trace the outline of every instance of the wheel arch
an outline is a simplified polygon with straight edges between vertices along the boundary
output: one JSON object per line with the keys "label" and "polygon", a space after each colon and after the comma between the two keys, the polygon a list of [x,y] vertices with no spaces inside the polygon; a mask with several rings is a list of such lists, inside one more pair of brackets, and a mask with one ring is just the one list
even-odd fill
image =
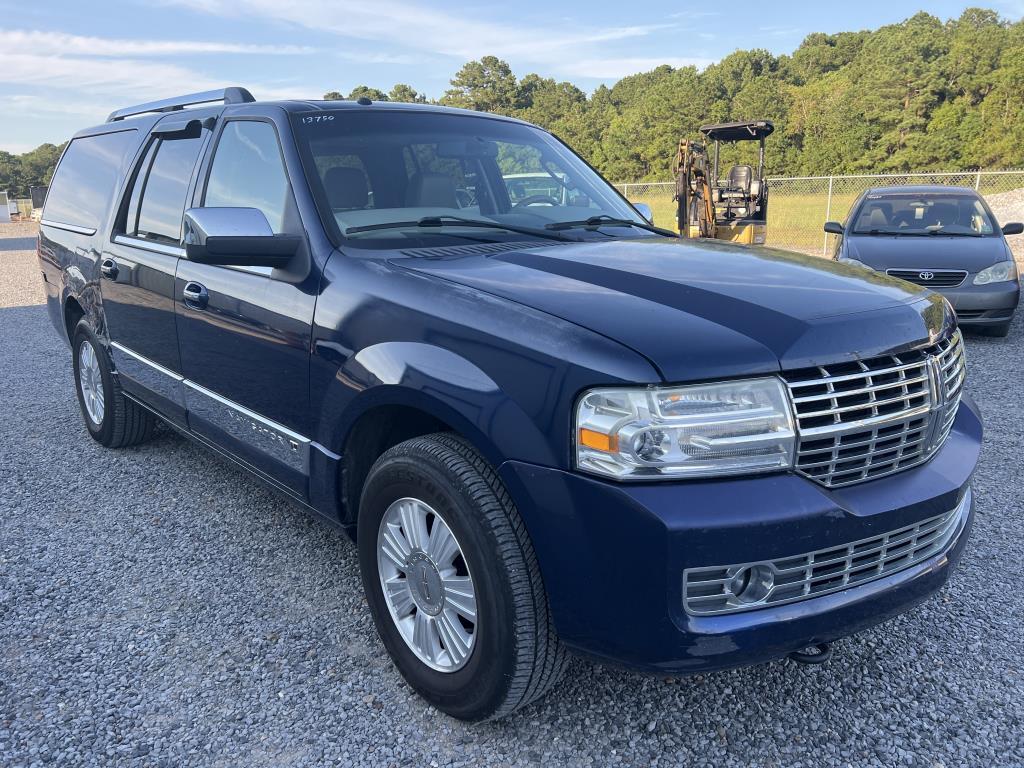
{"label": "wheel arch", "polygon": [[65,299],[63,305],[62,314],[64,326],[69,343],[73,343],[75,329],[78,323],[85,315],[85,310],[74,295],[69,294]]}
{"label": "wheel arch", "polygon": [[362,349],[342,366],[326,392],[319,430],[320,443],[341,454],[337,496],[342,524],[354,525],[361,488],[373,463],[385,450],[407,439],[435,432],[451,432],[460,436],[495,468],[510,457],[547,463],[555,461],[549,440],[525,407],[513,400],[493,379],[472,362],[447,349],[419,342],[389,342]]}
{"label": "wheel arch", "polygon": [[493,466],[498,466],[502,460],[500,449],[471,421],[447,404],[425,393],[400,386],[379,386],[358,396],[346,412],[345,421],[339,425],[337,445],[340,449],[338,488],[341,522],[347,526],[354,526],[357,520],[359,499],[366,479],[375,461],[390,448],[409,439],[439,432],[450,432],[462,437]]}

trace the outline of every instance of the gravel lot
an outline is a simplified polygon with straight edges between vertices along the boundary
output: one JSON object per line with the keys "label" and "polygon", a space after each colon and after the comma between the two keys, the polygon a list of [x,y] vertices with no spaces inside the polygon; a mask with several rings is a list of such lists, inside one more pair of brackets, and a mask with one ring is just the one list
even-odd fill
{"label": "gravel lot", "polygon": [[[835,658],[821,669],[782,663],[698,677],[662,681],[574,661],[560,689],[537,705],[500,723],[467,727],[429,708],[401,681],[376,637],[362,595],[354,549],[344,536],[316,522],[210,454],[168,431],[141,449],[107,452],[87,438],[72,391],[70,355],[51,328],[42,305],[34,254],[0,247],[0,765],[251,766],[361,765],[440,766],[560,765],[989,766],[1024,765],[1024,589],[1021,458],[1024,454],[1024,418],[1019,410],[1024,369],[1024,312],[1007,340],[969,338],[970,388],[987,416],[986,446],[976,485],[979,512],[972,543],[947,590],[919,610],[839,644]],[[26,233],[4,228],[0,238]]]}

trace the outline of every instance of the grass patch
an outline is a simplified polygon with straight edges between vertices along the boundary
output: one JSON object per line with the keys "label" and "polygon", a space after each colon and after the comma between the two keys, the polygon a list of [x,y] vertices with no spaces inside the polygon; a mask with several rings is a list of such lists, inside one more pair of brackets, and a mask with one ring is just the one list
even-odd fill
{"label": "grass patch", "polygon": [[[820,255],[826,238],[821,228],[826,220],[826,212],[831,220],[843,221],[856,197],[856,193],[844,195],[834,193],[829,211],[827,193],[810,193],[788,194],[773,191],[769,196],[768,217],[768,246]],[[651,207],[656,225],[675,230],[676,205],[667,194],[642,196],[631,196],[631,201],[645,203]],[[831,253],[833,239],[830,235],[826,253]]]}

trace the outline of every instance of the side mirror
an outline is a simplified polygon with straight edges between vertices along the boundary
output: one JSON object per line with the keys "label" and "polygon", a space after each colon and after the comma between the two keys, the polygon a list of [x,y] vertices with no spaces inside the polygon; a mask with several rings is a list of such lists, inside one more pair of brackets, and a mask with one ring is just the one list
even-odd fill
{"label": "side mirror", "polygon": [[298,250],[302,239],[298,236],[286,235],[275,235],[262,211],[254,208],[209,207],[188,209],[184,215],[185,244],[186,258],[197,263],[230,266],[259,266],[275,268],[285,267]]}
{"label": "side mirror", "polygon": [[1002,228],[1002,233],[1005,235],[1016,235],[1024,233],[1024,223],[1017,222],[1006,223]]}
{"label": "side mirror", "polygon": [[832,221],[824,222],[823,228],[824,232],[838,235],[842,235],[844,232],[844,226],[838,222]]}
{"label": "side mirror", "polygon": [[631,202],[632,206],[636,209],[647,222],[653,224],[653,212],[651,208],[648,204],[639,202]]}

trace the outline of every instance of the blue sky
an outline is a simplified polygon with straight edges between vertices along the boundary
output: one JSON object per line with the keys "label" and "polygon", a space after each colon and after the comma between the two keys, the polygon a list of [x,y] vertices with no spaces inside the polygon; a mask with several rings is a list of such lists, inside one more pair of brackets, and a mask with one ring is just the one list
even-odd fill
{"label": "blue sky", "polygon": [[[724,4],[648,0],[638,3],[573,0],[559,3],[530,0],[497,4],[467,4],[406,0],[135,0],[0,0],[0,149],[21,153],[46,141],[59,143],[79,128],[100,122],[115,107],[226,85],[245,85],[259,98],[318,98],[327,90],[347,91],[361,83],[386,89],[402,81],[431,96],[441,96],[452,74],[467,60],[492,53],[506,59],[519,77],[530,72],[572,81],[588,92],[600,84],[662,64],[706,66],[738,48],[764,47],[776,53],[791,52],[807,33],[872,28],[906,18],[922,8],[920,3],[872,0],[855,3],[784,3],[732,0],[729,17],[719,10]],[[959,16],[966,3],[930,0],[926,10],[944,19]],[[1016,21],[1024,12],[1024,0],[980,3]]]}

